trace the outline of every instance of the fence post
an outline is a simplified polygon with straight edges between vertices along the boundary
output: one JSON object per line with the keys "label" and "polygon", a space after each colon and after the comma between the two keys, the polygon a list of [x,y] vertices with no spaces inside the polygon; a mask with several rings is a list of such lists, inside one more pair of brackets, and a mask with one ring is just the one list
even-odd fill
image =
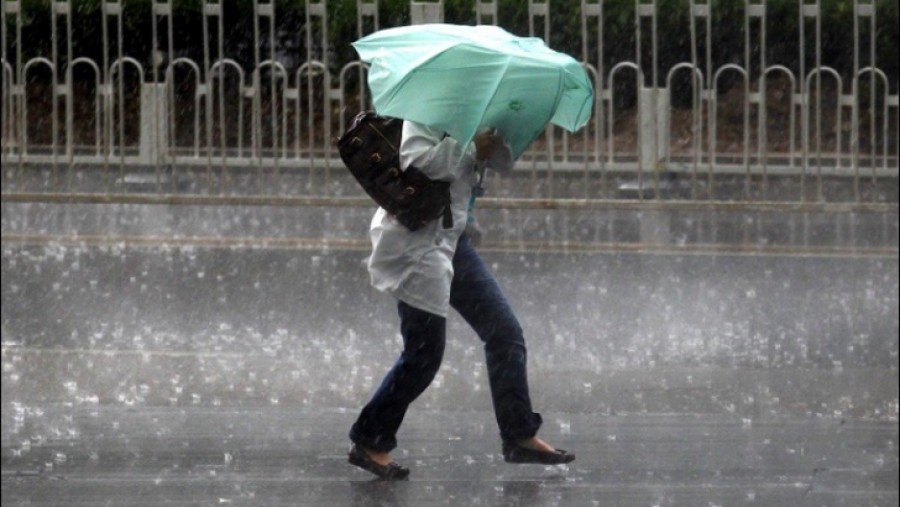
{"label": "fence post", "polygon": [[444,5],[443,0],[439,0],[436,2],[410,1],[410,23],[414,25],[430,23],[443,23],[444,19]]}
{"label": "fence post", "polygon": [[658,171],[661,167],[661,162],[665,160],[669,143],[669,131],[665,127],[669,122],[669,110],[670,92],[667,88],[647,87],[641,87],[639,101],[640,139],[640,157],[643,167]]}
{"label": "fence post", "polygon": [[[659,186],[659,172],[662,168],[662,162],[666,160],[669,143],[669,101],[670,94],[667,88],[658,88],[655,82],[652,87],[640,86],[638,102],[640,138],[639,155],[642,169],[652,168],[654,179],[653,195],[656,200],[660,197]],[[639,230],[641,243],[658,245],[668,244],[671,236],[671,222],[667,213],[655,211],[641,213]],[[639,182],[638,197],[643,199],[644,193],[643,182]]]}
{"label": "fence post", "polygon": [[[479,25],[485,24],[498,25],[498,11],[497,0],[475,0],[474,11],[476,15],[476,24]],[[491,21],[487,21],[488,17]]]}
{"label": "fence post", "polygon": [[[370,33],[378,30],[380,25],[378,9],[379,7],[378,0],[357,0],[357,38],[361,38],[368,33]],[[371,20],[372,30],[370,31],[365,29],[367,17]]]}
{"label": "fence post", "polygon": [[166,83],[145,83],[141,85],[140,108],[139,155],[140,164],[149,165],[158,164],[167,160],[168,121],[168,115],[159,113],[165,107]]}

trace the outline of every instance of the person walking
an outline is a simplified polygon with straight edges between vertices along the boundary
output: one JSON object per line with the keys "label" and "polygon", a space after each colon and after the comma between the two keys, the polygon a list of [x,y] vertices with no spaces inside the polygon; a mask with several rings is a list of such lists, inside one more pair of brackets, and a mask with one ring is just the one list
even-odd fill
{"label": "person walking", "polygon": [[562,464],[574,461],[574,454],[555,448],[536,436],[542,422],[540,414],[533,411],[527,382],[526,347],[522,328],[500,287],[476,250],[467,228],[473,189],[479,187],[479,172],[487,167],[501,172],[512,168],[512,154],[508,144],[494,130],[480,134],[466,147],[439,130],[410,121],[404,121],[400,148],[401,168],[416,167],[429,178],[450,182],[452,225],[436,220],[415,231],[410,231],[381,208],[373,216],[370,232],[373,249],[367,263],[372,286],[397,298],[403,349],[400,355],[356,420],[348,434],[352,443],[348,456],[348,462],[385,479],[406,479],[410,470],[395,462],[389,453],[397,446],[396,434],[411,403],[430,385],[441,364],[446,340],[446,319],[452,306],[483,340],[493,406],[500,432],[504,461],[512,463]]}

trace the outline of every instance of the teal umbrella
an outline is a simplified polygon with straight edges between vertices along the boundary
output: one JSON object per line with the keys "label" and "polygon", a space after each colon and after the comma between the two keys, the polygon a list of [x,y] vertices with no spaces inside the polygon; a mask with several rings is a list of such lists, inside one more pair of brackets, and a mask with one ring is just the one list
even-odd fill
{"label": "teal umbrella", "polygon": [[516,158],[540,135],[549,121],[573,132],[584,126],[590,118],[593,104],[593,86],[581,64],[569,56],[549,49],[541,39],[515,36],[496,26],[468,26],[445,24],[424,24],[380,30],[352,43],[363,61],[370,64],[368,82],[376,112],[382,115],[410,120],[443,130],[466,145],[480,132],[494,127],[510,144]]}

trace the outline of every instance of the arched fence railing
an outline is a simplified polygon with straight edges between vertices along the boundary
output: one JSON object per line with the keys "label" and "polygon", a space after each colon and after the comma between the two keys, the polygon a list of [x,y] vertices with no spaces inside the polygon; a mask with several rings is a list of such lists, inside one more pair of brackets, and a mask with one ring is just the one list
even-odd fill
{"label": "arched fence railing", "polygon": [[[97,33],[79,33],[73,30],[74,0],[29,4],[28,0],[2,0],[2,152],[4,193],[113,191],[129,178],[145,177],[144,191],[211,194],[254,193],[274,195],[340,196],[353,191],[335,182],[335,168],[342,167],[332,143],[356,112],[372,106],[365,85],[366,66],[359,61],[336,62],[334,46],[350,43],[329,38],[329,3],[307,0],[300,20],[296,11],[282,22],[275,1],[254,0],[248,27],[253,33],[249,49],[228,46],[229,3],[203,0],[201,9],[187,13],[203,33],[193,38],[176,29],[183,4],[152,0],[150,44],[133,44],[124,14],[133,4],[102,0],[97,19],[101,36],[98,58],[72,54]],[[875,36],[879,26],[876,3],[853,0],[852,26],[846,26],[847,44],[853,47],[853,68],[836,69],[823,64],[821,36],[824,7],[820,1],[796,1],[798,54],[789,64],[777,62],[768,47],[774,23],[765,0],[743,0],[743,61],[716,64],[713,59],[716,3],[690,0],[687,6],[689,48],[664,69],[659,56],[670,50],[656,28],[661,9],[656,0],[635,0],[630,13],[633,23],[632,57],[611,62],[607,32],[609,2],[583,0],[562,5],[528,0],[528,31],[553,42],[550,18],[579,8],[581,59],[596,88],[594,116],[582,132],[572,134],[550,126],[518,163],[519,174],[530,175],[530,183],[509,190],[510,197],[647,198],[876,202],[898,198],[872,189],[898,180],[898,82],[877,64],[882,60]],[[50,7],[50,53],[30,57],[23,46],[24,10]],[[378,0],[356,0],[356,37],[381,28]],[[410,2],[410,19],[417,23],[444,19],[444,2]],[[496,0],[472,0],[473,21],[504,25]],[[780,190],[775,179],[796,182],[791,191]],[[202,50],[191,53],[184,48],[200,40]],[[148,54],[132,54],[136,46]],[[35,176],[45,170],[51,178]]]}

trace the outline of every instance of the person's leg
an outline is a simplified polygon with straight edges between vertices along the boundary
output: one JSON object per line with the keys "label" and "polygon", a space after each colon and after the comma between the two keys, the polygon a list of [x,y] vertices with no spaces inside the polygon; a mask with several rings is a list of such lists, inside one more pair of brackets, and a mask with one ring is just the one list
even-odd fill
{"label": "person's leg", "polygon": [[494,409],[503,442],[515,442],[534,437],[540,427],[542,420],[540,415],[532,411],[527,378],[527,353],[522,329],[511,307],[494,277],[470,243],[464,234],[459,241],[453,261],[454,275],[451,287],[451,304],[475,331],[484,343],[486,361]]}
{"label": "person's leg", "polygon": [[441,363],[445,346],[446,319],[442,317],[413,307],[400,301],[397,308],[401,319],[401,332],[404,343],[404,350],[352,427],[349,436],[354,443],[368,450],[383,453],[390,452],[397,445],[396,434],[410,405],[430,384],[437,372]]}

